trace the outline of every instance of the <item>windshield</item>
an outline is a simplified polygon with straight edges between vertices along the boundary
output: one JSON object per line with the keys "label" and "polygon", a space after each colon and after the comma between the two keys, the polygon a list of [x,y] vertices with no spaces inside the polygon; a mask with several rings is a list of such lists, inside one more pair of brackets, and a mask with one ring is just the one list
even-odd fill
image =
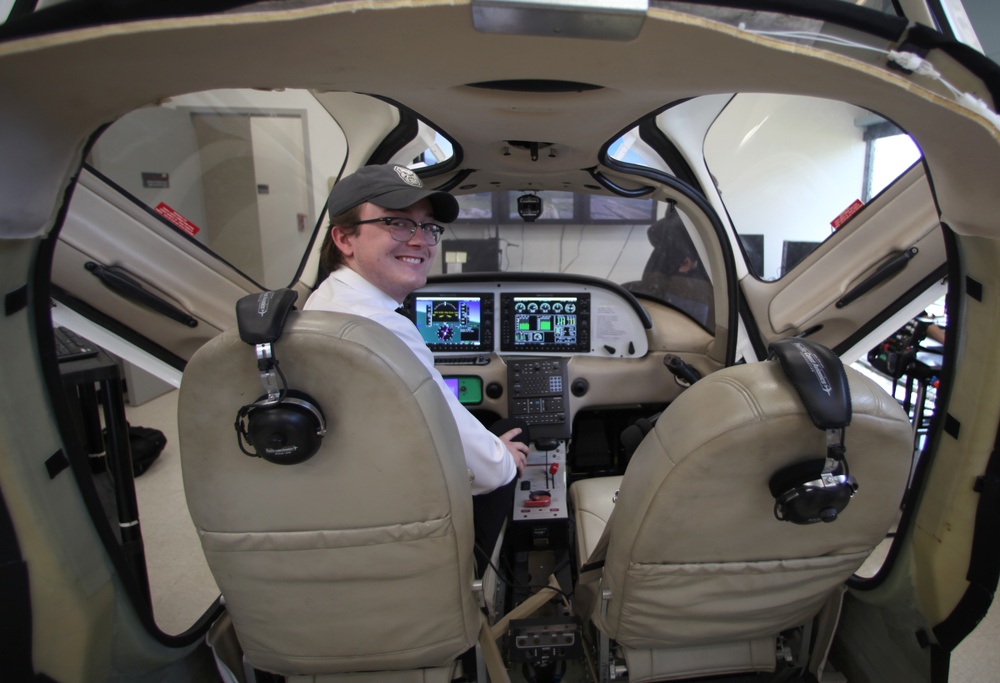
{"label": "windshield", "polygon": [[[349,147],[337,118],[340,111],[366,111],[370,120],[383,120],[389,129],[408,115],[385,101],[349,93],[313,93],[302,90],[267,91],[234,89],[189,93],[131,113],[111,125],[95,143],[88,159],[88,167],[117,191],[121,201],[145,207],[148,229],[172,231],[265,288],[292,286],[317,231],[325,226],[324,199],[342,171]],[[701,243],[687,235],[688,219],[669,203],[597,194],[544,191],[458,194],[461,210],[458,220],[445,229],[432,274],[483,272],[534,272],[582,275],[605,279],[677,307],[711,330],[711,278],[699,253]],[[446,137],[420,120],[411,142],[393,156],[393,161],[418,169],[448,161],[455,152]]]}
{"label": "windshield", "polygon": [[668,303],[710,330],[714,328],[712,281],[686,215],[670,202],[552,191],[532,193],[499,192],[458,196],[461,210],[458,220],[447,228],[442,239],[435,272],[538,272],[582,275],[610,280],[636,293]]}

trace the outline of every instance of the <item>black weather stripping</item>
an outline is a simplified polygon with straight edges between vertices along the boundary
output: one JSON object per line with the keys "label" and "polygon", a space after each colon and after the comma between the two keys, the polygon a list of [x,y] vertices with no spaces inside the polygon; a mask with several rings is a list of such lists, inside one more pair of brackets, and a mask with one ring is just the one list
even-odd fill
{"label": "black weather stripping", "polygon": [[26,308],[28,301],[28,291],[27,286],[22,286],[14,290],[7,293],[5,297],[4,306],[5,316],[10,316]]}
{"label": "black weather stripping", "polygon": [[983,287],[981,283],[970,277],[966,277],[966,291],[969,296],[977,301],[982,302],[983,298]]}
{"label": "black weather stripping", "polygon": [[974,489],[981,495],[976,511],[969,565],[966,579],[969,584],[962,598],[948,617],[933,628],[934,634],[942,648],[950,652],[979,624],[986,615],[993,601],[1000,578],[1000,549],[995,534],[996,520],[1000,514],[1000,431],[995,438],[994,448],[983,475],[977,478]]}

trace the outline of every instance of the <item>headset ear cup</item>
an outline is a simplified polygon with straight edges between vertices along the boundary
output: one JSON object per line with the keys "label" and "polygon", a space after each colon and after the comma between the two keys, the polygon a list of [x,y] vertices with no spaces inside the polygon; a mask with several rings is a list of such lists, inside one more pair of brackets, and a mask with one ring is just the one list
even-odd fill
{"label": "headset ear cup", "polygon": [[298,464],[312,457],[319,449],[326,430],[325,417],[315,401],[305,393],[289,389],[279,403],[266,403],[266,396],[258,400],[246,414],[245,439],[256,450],[254,454],[273,464],[289,465]]}
{"label": "headset ear cup", "polygon": [[818,479],[826,463],[824,459],[814,459],[797,463],[784,467],[774,474],[769,482],[769,488],[772,496],[778,499],[788,491],[797,487],[806,482]]}
{"label": "headset ear cup", "polygon": [[808,524],[834,521],[844,509],[858,488],[854,478],[843,474],[842,470],[833,473],[833,483],[822,482],[822,473],[826,462],[823,458],[793,464],[780,470],[773,475],[769,483],[769,488],[775,500],[774,513],[777,519],[798,524]]}

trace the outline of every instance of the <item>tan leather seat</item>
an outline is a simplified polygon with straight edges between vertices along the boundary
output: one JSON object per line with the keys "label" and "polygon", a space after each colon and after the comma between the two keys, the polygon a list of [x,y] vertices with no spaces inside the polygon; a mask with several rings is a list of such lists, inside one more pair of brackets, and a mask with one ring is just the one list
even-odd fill
{"label": "tan leather seat", "polygon": [[[912,457],[912,429],[901,407],[873,381],[846,367],[853,417],[844,434],[848,467],[861,488],[833,523],[798,525],[776,519],[769,480],[779,469],[826,455],[826,433],[814,425],[777,360],[730,367],[701,379],[671,404],[639,445],[623,476],[578,481],[569,492],[575,514],[578,561],[586,569],[577,588],[577,614],[622,648],[632,682],[776,668],[775,639],[781,632],[810,623],[823,608],[827,631],[836,620],[844,583],[885,537],[897,515]],[[817,668],[827,653],[823,650],[810,656],[810,666]]]}
{"label": "tan leather seat", "polygon": [[219,586],[246,659],[253,667],[299,680],[450,681],[456,658],[476,644],[482,618],[473,584],[473,529],[468,473],[454,421],[436,384],[408,348],[390,331],[364,318],[324,312],[293,312],[273,348],[289,387],[313,397],[326,417],[328,431],[314,457],[295,465],[279,465],[241,453],[233,424],[238,411],[263,393],[253,347],[241,341],[236,329],[227,331],[198,351],[187,366],[179,397],[180,445],[186,498],[209,564]]}

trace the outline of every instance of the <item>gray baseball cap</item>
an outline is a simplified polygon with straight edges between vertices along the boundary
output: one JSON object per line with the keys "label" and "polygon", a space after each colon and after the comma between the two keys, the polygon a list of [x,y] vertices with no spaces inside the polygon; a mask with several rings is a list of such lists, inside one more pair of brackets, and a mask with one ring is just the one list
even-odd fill
{"label": "gray baseball cap", "polygon": [[329,218],[333,218],[362,203],[369,202],[386,209],[404,209],[426,198],[431,201],[433,217],[439,222],[450,223],[458,217],[459,209],[457,200],[447,192],[427,189],[414,171],[403,166],[389,164],[362,167],[351,175],[344,178],[334,186],[328,199]]}

